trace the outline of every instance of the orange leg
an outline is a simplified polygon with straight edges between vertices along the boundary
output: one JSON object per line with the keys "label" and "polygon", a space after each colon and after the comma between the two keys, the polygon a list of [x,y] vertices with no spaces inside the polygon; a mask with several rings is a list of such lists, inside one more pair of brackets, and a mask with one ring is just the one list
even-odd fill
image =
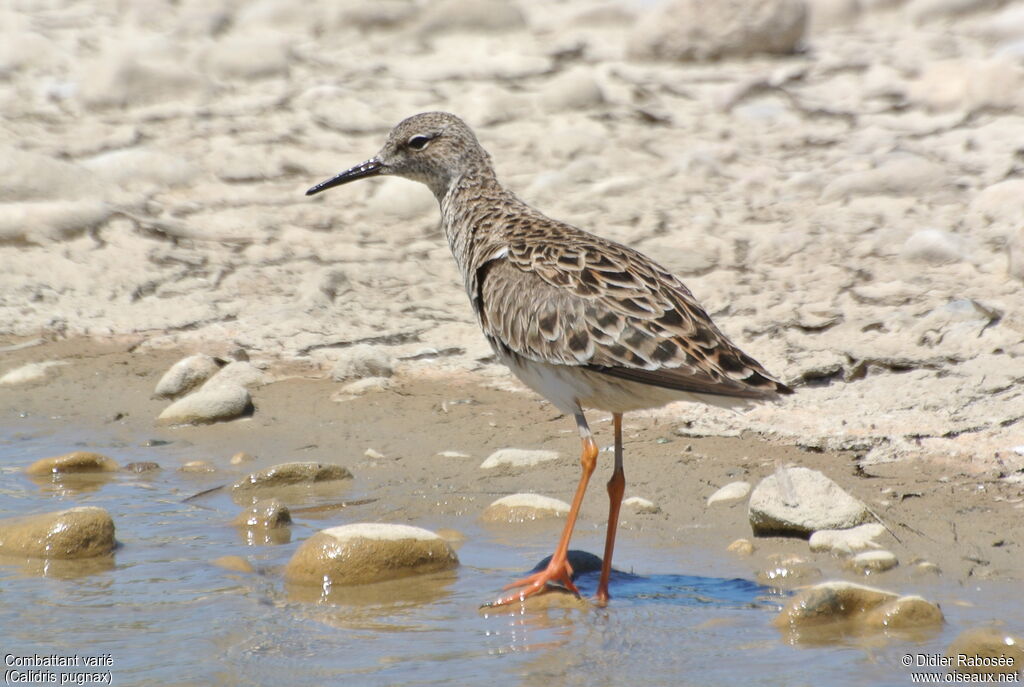
{"label": "orange leg", "polygon": [[581,458],[582,474],[575,493],[563,532],[553,555],[546,569],[507,585],[505,589],[523,587],[520,591],[490,603],[486,606],[496,606],[519,601],[544,589],[548,582],[557,581],[578,595],[578,591],[571,579],[572,569],[568,562],[568,552],[569,544],[589,480],[595,468],[599,449],[586,428],[586,424],[581,415],[577,415],[577,421],[581,423],[582,453]]}
{"label": "orange leg", "polygon": [[609,497],[609,517],[606,532],[606,541],[602,563],[602,568],[597,593],[597,600],[600,605],[605,605],[609,599],[608,586],[615,539],[621,503],[624,495],[625,483],[623,464],[621,413],[613,413],[615,444],[615,462],[613,474],[607,485]]}

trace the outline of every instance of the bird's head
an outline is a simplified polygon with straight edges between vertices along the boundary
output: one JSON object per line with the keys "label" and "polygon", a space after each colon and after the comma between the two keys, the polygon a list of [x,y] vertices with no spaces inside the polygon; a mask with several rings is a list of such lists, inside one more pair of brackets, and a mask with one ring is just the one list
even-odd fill
{"label": "bird's head", "polygon": [[428,112],[415,115],[402,121],[391,130],[384,145],[376,156],[337,175],[309,189],[305,195],[312,195],[336,186],[360,179],[383,175],[395,175],[426,184],[439,198],[443,196],[452,181],[473,168],[490,168],[487,154],[481,147],[471,129],[455,115],[443,112]]}

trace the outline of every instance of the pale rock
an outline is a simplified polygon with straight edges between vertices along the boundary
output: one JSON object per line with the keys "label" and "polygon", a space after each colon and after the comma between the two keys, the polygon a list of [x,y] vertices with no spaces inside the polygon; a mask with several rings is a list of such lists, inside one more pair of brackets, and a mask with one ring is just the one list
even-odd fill
{"label": "pale rock", "polygon": [[166,188],[189,185],[194,182],[199,174],[199,169],[194,163],[181,156],[159,150],[136,147],[101,153],[81,162],[81,166],[94,174],[108,184],[129,188],[145,185]]}
{"label": "pale rock", "polygon": [[999,225],[1014,229],[1024,225],[1024,179],[1013,178],[1004,180],[988,186],[976,194],[970,203],[967,216],[972,225],[978,228],[986,227],[991,224]]}
{"label": "pale rock", "polygon": [[898,565],[898,559],[892,552],[884,550],[877,550],[875,551],[866,551],[855,555],[849,561],[849,565],[854,569],[865,574],[869,574],[887,571]]}
{"label": "pale rock", "polygon": [[936,265],[960,261],[966,258],[966,246],[964,240],[959,236],[945,230],[930,228],[917,231],[908,238],[902,247],[901,256],[907,259]]}
{"label": "pale rock", "polygon": [[82,451],[75,451],[59,456],[39,459],[25,469],[26,474],[33,475],[42,475],[76,473],[112,472],[119,470],[118,464],[110,458],[102,454]]}
{"label": "pale rock", "polygon": [[822,192],[822,199],[827,201],[867,195],[911,195],[935,189],[949,182],[946,170],[941,166],[924,158],[912,155],[897,155],[885,160],[873,169],[846,173],[826,185]]}
{"label": "pale rock", "polygon": [[114,523],[107,510],[97,507],[77,507],[68,510],[10,518],[0,519],[0,554],[52,559],[82,559],[109,554],[116,547]]}
{"label": "pale rock", "polygon": [[337,359],[330,373],[332,378],[337,381],[370,377],[389,377],[393,374],[394,358],[383,348],[366,344],[357,344],[341,350]]}
{"label": "pale rock", "polygon": [[941,568],[935,563],[928,561],[921,561],[913,566],[912,572],[918,576],[937,576],[942,574]]}
{"label": "pale rock", "polygon": [[252,415],[253,406],[248,389],[233,383],[225,382],[223,383],[204,387],[193,393],[178,399],[164,410],[156,419],[159,425],[203,424],[230,420],[246,415]]}
{"label": "pale rock", "polygon": [[416,30],[419,34],[427,36],[453,32],[470,32],[474,33],[489,32],[504,32],[526,28],[526,19],[516,4],[508,0],[440,0],[424,6]]}
{"label": "pale rock", "polygon": [[746,557],[752,555],[755,549],[754,545],[749,539],[743,538],[739,538],[729,544],[726,550],[742,557]]}
{"label": "pale rock", "polygon": [[457,451],[450,450],[446,450],[437,453],[438,456],[448,458],[470,458],[469,454]]}
{"label": "pale rock", "polygon": [[1001,11],[988,16],[975,25],[974,30],[981,35],[993,41],[1011,41],[1024,37],[1024,5],[1011,3]]}
{"label": "pale rock", "polygon": [[864,550],[881,548],[875,540],[887,531],[881,523],[866,523],[861,525],[847,529],[814,531],[809,540],[810,551],[828,551],[837,555],[847,555]]}
{"label": "pale rock", "polygon": [[669,267],[673,273],[684,276],[693,275],[700,275],[721,265],[729,247],[720,237],[696,234],[688,242],[688,251],[677,251],[675,240],[670,240],[666,238],[655,238],[642,242],[642,249],[649,254],[666,256]]}
{"label": "pale rock", "polygon": [[911,83],[907,95],[912,102],[923,105],[933,110],[947,110],[1012,109],[1024,106],[1024,65],[1017,63],[1010,57],[995,57],[986,59],[941,60],[926,62],[919,78]]}
{"label": "pale rock", "polygon": [[494,452],[484,460],[480,467],[484,469],[492,469],[500,466],[519,467],[530,467],[541,463],[558,459],[560,456],[558,452],[547,450],[531,450],[512,448],[504,448]]}
{"label": "pale rock", "polygon": [[762,480],[752,492],[749,503],[749,519],[755,535],[760,536],[789,535],[806,536],[817,530],[849,528],[861,524],[871,518],[871,514],[862,502],[846,493],[837,484],[820,472],[802,467],[780,468],[772,475]]}
{"label": "pale rock", "polygon": [[154,393],[155,397],[172,399],[183,395],[199,387],[221,370],[219,363],[213,357],[203,354],[195,354],[182,359],[177,362],[161,377],[156,386]]}
{"label": "pale rock", "polygon": [[533,493],[521,493],[507,496],[498,499],[489,505],[481,515],[481,520],[486,522],[505,523],[519,523],[556,517],[561,517],[567,515],[570,509],[569,504],[561,500]]}
{"label": "pale rock", "polygon": [[312,585],[323,588],[339,585],[365,584],[449,570],[459,566],[458,558],[448,542],[436,534],[422,528],[405,525],[374,523],[358,523],[323,529],[303,543],[295,552],[285,568],[285,578],[290,583]]}
{"label": "pale rock", "polygon": [[61,51],[57,46],[56,42],[39,33],[22,28],[16,31],[7,24],[4,39],[0,44],[0,74],[7,78],[19,71],[37,69],[48,69],[52,71],[58,61]]}
{"label": "pale rock", "polygon": [[243,361],[232,361],[215,373],[206,384],[211,385],[226,383],[238,385],[251,391],[270,383],[267,374],[249,362]]}
{"label": "pale rock", "polygon": [[386,456],[382,453],[372,448],[367,448],[364,452],[364,456],[373,460],[380,460],[385,458]]}
{"label": "pale rock", "polygon": [[621,505],[627,508],[638,514],[655,514],[661,512],[661,508],[651,501],[647,499],[637,496],[633,496],[623,500]]}
{"label": "pale rock", "polygon": [[[0,149],[0,203],[11,203],[19,201],[86,200],[102,193],[102,185],[81,165],[32,151],[27,151],[3,145]],[[10,210],[11,206],[4,206],[4,215]]]}
{"label": "pale rock", "polygon": [[331,400],[337,402],[349,401],[368,393],[375,393],[385,391],[391,388],[392,384],[391,380],[385,377],[369,377],[350,382],[342,386],[337,393],[331,395]]}
{"label": "pale rock", "polygon": [[712,494],[707,500],[707,507],[717,503],[728,503],[743,499],[750,493],[751,487],[750,483],[745,481],[737,481],[728,484],[722,487]]}
{"label": "pale rock", "polygon": [[803,39],[807,20],[807,9],[803,0],[720,0],[713,2],[698,0],[669,0],[660,6],[648,12],[638,20],[629,37],[629,55],[635,58],[672,60],[676,61],[709,60],[731,57],[745,57],[757,54],[788,54],[795,51]]}
{"label": "pale rock", "polygon": [[75,201],[0,203],[0,243],[21,243],[43,245],[58,241],[66,241],[76,238],[105,224],[117,212],[113,206],[100,200]]}
{"label": "pale rock", "polygon": [[296,105],[304,108],[317,123],[343,133],[354,134],[380,133],[388,129],[387,120],[379,110],[348,90],[333,86],[318,86],[305,91],[296,98]]}
{"label": "pale rock", "polygon": [[239,465],[251,462],[255,459],[251,454],[244,452],[238,452],[231,456],[229,461],[231,465]]}
{"label": "pale rock", "polygon": [[212,45],[205,55],[203,62],[207,70],[218,78],[228,81],[243,79],[251,80],[287,76],[291,54],[289,37],[277,32],[256,31],[238,35],[228,35]]}
{"label": "pale rock", "polygon": [[591,70],[583,67],[577,67],[555,77],[549,80],[540,93],[540,100],[545,110],[549,112],[558,112],[589,109],[604,104],[605,97],[601,87],[595,79]]}
{"label": "pale rock", "polygon": [[262,146],[242,146],[235,143],[227,145],[216,145],[207,156],[206,164],[219,179],[231,183],[257,182],[277,178],[305,169],[301,161],[290,158],[286,152],[277,152]]}
{"label": "pale rock", "polygon": [[186,62],[180,59],[180,47],[173,48],[168,40],[116,40],[112,36],[106,47],[92,64],[87,64],[79,86],[79,94],[84,104],[91,108],[123,108],[171,101],[182,101],[205,91],[208,84],[202,76],[187,66]]}
{"label": "pale rock", "polygon": [[61,361],[46,361],[37,363],[29,363],[7,371],[0,378],[0,386],[13,386],[38,383],[45,381],[55,374],[57,368],[69,363]]}

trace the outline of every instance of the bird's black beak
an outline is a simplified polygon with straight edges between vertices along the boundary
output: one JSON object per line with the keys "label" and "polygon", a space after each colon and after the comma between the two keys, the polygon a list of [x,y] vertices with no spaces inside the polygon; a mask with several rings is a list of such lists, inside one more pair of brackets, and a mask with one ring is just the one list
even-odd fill
{"label": "bird's black beak", "polygon": [[314,186],[306,191],[306,195],[310,196],[333,187],[348,183],[359,179],[371,177],[381,174],[383,163],[377,158],[372,158],[333,177]]}

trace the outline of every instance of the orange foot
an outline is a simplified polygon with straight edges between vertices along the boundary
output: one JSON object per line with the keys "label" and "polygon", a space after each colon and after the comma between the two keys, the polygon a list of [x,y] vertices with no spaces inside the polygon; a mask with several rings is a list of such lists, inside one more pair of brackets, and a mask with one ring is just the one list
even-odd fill
{"label": "orange foot", "polygon": [[500,599],[484,604],[485,607],[494,607],[520,601],[543,590],[549,582],[558,582],[578,596],[579,592],[571,579],[573,571],[566,558],[558,559],[553,557],[546,569],[506,585],[505,590],[522,587],[520,591]]}

